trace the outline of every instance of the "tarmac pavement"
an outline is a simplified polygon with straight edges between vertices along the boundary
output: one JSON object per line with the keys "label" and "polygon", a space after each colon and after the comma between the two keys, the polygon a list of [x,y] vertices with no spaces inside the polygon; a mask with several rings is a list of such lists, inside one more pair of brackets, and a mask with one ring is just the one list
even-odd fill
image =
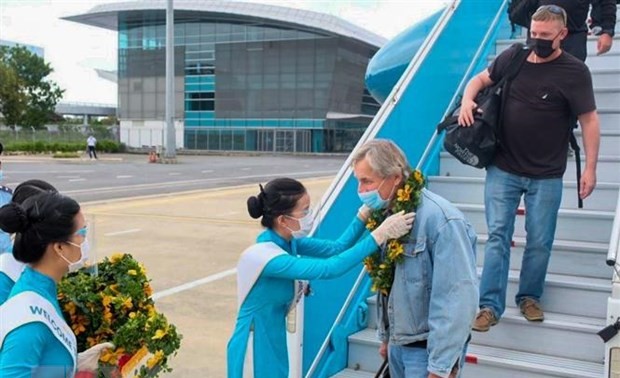
{"label": "tarmac pavement", "polygon": [[[254,242],[256,236],[262,230],[259,220],[252,219],[247,213],[246,198],[259,192],[256,184],[165,195],[114,200],[97,203],[83,203],[83,209],[93,233],[94,249],[99,259],[117,252],[130,253],[145,265],[155,293],[157,309],[165,314],[183,336],[180,352],[170,362],[175,371],[165,376],[179,378],[212,377],[217,378],[226,376],[226,346],[234,326],[237,308],[235,267],[240,253]],[[314,205],[318,203],[334,177],[301,180],[308,189]]]}

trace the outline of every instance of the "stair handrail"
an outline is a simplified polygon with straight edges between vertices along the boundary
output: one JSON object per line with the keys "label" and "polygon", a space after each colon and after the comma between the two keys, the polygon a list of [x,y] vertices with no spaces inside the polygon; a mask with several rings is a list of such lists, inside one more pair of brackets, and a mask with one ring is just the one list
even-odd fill
{"label": "stair handrail", "polygon": [[[389,113],[387,109],[393,107],[398,101],[400,91],[404,84],[409,82],[411,77],[416,73],[419,66],[445,27],[458,6],[461,0],[454,0],[446,8],[424,42],[391,92],[386,101],[390,103],[391,107],[382,107],[367,130],[358,142],[353,152],[366,142],[374,137],[379,130],[378,125],[383,125],[383,120]],[[448,116],[468,81],[481,56],[497,27],[507,6],[508,0],[504,0],[469,65],[442,118]],[[336,328],[341,322],[366,275],[366,268],[362,267],[348,295],[304,378],[311,378],[318,366],[327,349],[330,340]],[[315,216],[320,219],[326,214],[334,200],[333,194],[339,191],[343,187],[351,173],[351,166],[353,153],[351,153],[337,175],[341,179],[333,181],[323,197],[321,209]],[[436,130],[428,143],[415,168],[420,169],[429,157],[436,144],[441,139],[439,134]],[[319,222],[315,222],[315,231]]]}
{"label": "stair handrail", "polygon": [[[399,100],[401,91],[405,84],[409,83],[416,72],[443,30],[461,1],[462,0],[452,0],[452,3],[448,5],[413,58],[402,76],[392,90],[386,101],[388,106],[382,106],[369,127],[359,140],[353,152],[367,141],[372,139],[378,132],[384,120],[391,113],[387,110],[392,108]],[[324,340],[308,371],[304,378],[311,378],[318,366],[329,345],[330,340],[336,328],[341,322],[366,275],[366,270],[363,266],[345,301]],[[343,166],[338,173],[339,180],[335,180],[330,186],[324,195],[322,201],[323,204],[317,217],[322,219],[322,215],[326,214],[333,203],[334,199],[333,194],[340,191],[348,179],[351,173],[351,166],[353,153],[351,153]],[[316,222],[314,231],[316,231]]]}
{"label": "stair handrail", "polygon": [[[491,25],[487,31],[482,41],[469,65],[450,102],[442,118],[443,119],[450,115],[451,110],[453,109],[457,100],[461,95],[466,85],[470,79],[474,69],[497,27],[507,6],[508,0],[504,0]],[[436,144],[440,139],[440,133],[435,130],[435,132],[427,145],[415,168],[421,170],[424,164],[428,159]]]}
{"label": "stair handrail", "polygon": [[613,283],[620,283],[620,275],[616,267],[618,256],[619,251],[620,253],[620,192],[619,190],[617,204],[613,223],[611,232],[611,236],[609,246],[606,262],[608,266],[614,267]]}

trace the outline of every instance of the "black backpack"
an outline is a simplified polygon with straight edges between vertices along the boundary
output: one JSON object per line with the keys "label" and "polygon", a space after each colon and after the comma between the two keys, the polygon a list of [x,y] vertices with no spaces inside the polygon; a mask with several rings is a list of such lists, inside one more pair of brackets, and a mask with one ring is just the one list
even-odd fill
{"label": "black backpack", "polygon": [[505,100],[512,80],[518,73],[531,51],[522,44],[517,44],[517,52],[510,62],[501,80],[479,92],[474,101],[478,104],[478,109],[474,110],[474,122],[472,126],[463,127],[458,124],[458,114],[460,110],[460,100],[454,110],[437,127],[437,132],[446,131],[443,144],[444,149],[464,164],[479,168],[484,168],[493,162],[496,150],[500,142],[498,136],[502,121],[502,112]]}
{"label": "black backpack", "polygon": [[529,29],[532,15],[533,15],[538,7],[538,0],[511,0],[508,5],[508,13],[509,19],[514,29],[514,25],[518,25]]}

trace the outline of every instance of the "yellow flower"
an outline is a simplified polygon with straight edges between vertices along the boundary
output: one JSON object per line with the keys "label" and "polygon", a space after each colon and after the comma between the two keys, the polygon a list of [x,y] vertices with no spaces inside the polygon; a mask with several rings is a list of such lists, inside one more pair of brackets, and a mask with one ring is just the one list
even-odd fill
{"label": "yellow flower", "polygon": [[147,271],[143,264],[141,263],[139,263],[139,267],[140,271],[141,274],[146,276],[147,272]]}
{"label": "yellow flower", "polygon": [[127,273],[130,275],[135,276],[137,275],[137,271],[133,269],[130,270],[129,269]]}
{"label": "yellow flower", "polygon": [[134,312],[130,312],[129,314],[129,318],[132,319],[136,317],[136,313]]}
{"label": "yellow flower", "polygon": [[75,303],[71,302],[67,302],[63,307],[66,312],[73,316],[75,314],[76,308]]}
{"label": "yellow flower", "polygon": [[124,254],[122,253],[115,253],[111,256],[110,261],[113,263],[115,263],[122,259],[124,256]]}
{"label": "yellow flower", "polygon": [[149,317],[153,317],[155,314],[156,313],[153,305],[150,304],[146,306],[145,305],[144,309],[147,310]]}
{"label": "yellow flower", "polygon": [[104,308],[104,312],[103,317],[104,321],[108,322],[106,323],[111,323],[113,318],[113,314],[106,308]]}
{"label": "yellow flower", "polygon": [[132,298],[127,298],[122,302],[122,306],[128,309],[132,309],[133,307]]}
{"label": "yellow flower", "polygon": [[99,343],[99,342],[98,338],[94,337],[87,337],[87,342],[89,347],[91,347]]}
{"label": "yellow flower", "polygon": [[157,350],[153,357],[149,358],[146,363],[148,368],[151,369],[152,369],[163,359],[164,355],[162,350]]}
{"label": "yellow flower", "polygon": [[373,271],[373,265],[371,259],[367,258],[364,260],[364,264],[366,268],[366,271],[370,273],[371,272]]}
{"label": "yellow flower", "polygon": [[391,260],[395,260],[401,255],[404,253],[404,249],[403,245],[399,242],[395,240],[393,240],[390,244],[388,248],[388,256]]}
{"label": "yellow flower", "polygon": [[158,329],[155,333],[155,335],[150,339],[155,340],[161,339],[166,335],[167,331],[167,330]]}
{"label": "yellow flower", "polygon": [[83,323],[75,323],[72,325],[72,329],[75,335],[77,336],[83,332],[87,331]]}
{"label": "yellow flower", "polygon": [[118,284],[112,284],[114,285],[110,285],[109,287],[111,291],[117,294],[119,293],[118,288]]}
{"label": "yellow flower", "polygon": [[414,173],[414,177],[415,181],[421,184],[423,181],[423,179],[420,171],[419,170],[415,170]]}
{"label": "yellow flower", "polygon": [[116,364],[116,354],[112,351],[108,349],[105,349],[102,353],[99,360],[102,362],[110,364]]}
{"label": "yellow flower", "polygon": [[410,196],[412,192],[412,188],[408,183],[404,188],[400,189],[398,189],[397,194],[397,201],[401,202],[405,202],[410,200]]}
{"label": "yellow flower", "polygon": [[371,231],[375,229],[377,226],[377,222],[373,219],[372,218],[368,220],[366,224],[366,228]]}
{"label": "yellow flower", "polygon": [[114,297],[106,295],[104,295],[102,299],[102,303],[104,307],[109,307],[109,306],[112,302],[114,298]]}

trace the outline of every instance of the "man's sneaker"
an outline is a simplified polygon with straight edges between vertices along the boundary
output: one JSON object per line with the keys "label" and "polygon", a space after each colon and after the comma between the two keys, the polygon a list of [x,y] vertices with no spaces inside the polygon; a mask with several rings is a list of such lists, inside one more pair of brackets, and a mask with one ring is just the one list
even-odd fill
{"label": "man's sneaker", "polygon": [[529,321],[544,321],[544,314],[539,303],[535,300],[530,298],[525,298],[519,303],[520,310],[524,317]]}
{"label": "man's sneaker", "polygon": [[479,332],[487,332],[490,328],[498,323],[498,321],[491,309],[487,308],[482,308],[478,313],[473,324],[472,329]]}

